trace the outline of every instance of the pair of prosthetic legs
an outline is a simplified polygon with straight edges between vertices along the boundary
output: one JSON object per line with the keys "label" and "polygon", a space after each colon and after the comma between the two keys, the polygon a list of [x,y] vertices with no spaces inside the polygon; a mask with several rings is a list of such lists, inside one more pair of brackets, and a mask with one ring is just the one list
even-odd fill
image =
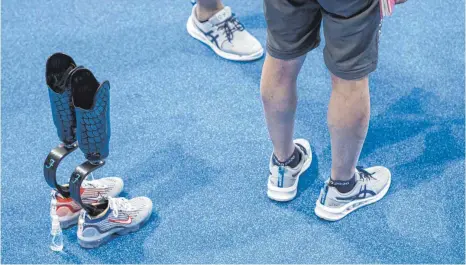
{"label": "pair of prosthetic legs", "polygon": [[[56,127],[58,136],[62,143],[51,151],[44,162],[44,174],[47,184],[57,191],[64,198],[71,198],[90,214],[95,215],[101,213],[108,203],[104,200],[91,204],[83,203],[80,190],[83,180],[93,171],[105,164],[104,160],[109,154],[110,127],[109,110],[109,104],[110,86],[108,80],[100,84],[89,70],[82,67],[77,67],[74,61],[70,56],[60,53],[56,53],[47,60],[46,67],[46,78],[54,123]],[[56,171],[61,161],[69,154],[78,148],[78,144],[87,161],[77,167],[71,176],[69,185],[59,185],[56,178]]]}
{"label": "pair of prosthetic legs", "polygon": [[[104,178],[93,181],[85,180],[88,175],[105,164],[105,159],[109,154],[110,126],[109,106],[110,94],[110,86],[108,80],[100,84],[91,72],[83,67],[78,67],[70,56],[60,53],[56,53],[49,58],[46,65],[46,77],[52,111],[53,120],[56,127],[58,136],[62,143],[51,151],[44,162],[44,174],[47,184],[58,192],[56,212],[60,212],[60,225],[65,228],[79,222],[77,235],[79,244],[87,249],[97,247],[111,239],[115,235],[124,235],[137,230],[151,217],[152,207],[152,201],[146,197],[137,197],[130,200],[123,198],[116,198],[123,188],[123,181],[118,178]],[[69,180],[69,185],[59,185],[56,178],[56,171],[61,161],[69,154],[78,148],[78,144],[86,159],[84,163],[76,167]]]}

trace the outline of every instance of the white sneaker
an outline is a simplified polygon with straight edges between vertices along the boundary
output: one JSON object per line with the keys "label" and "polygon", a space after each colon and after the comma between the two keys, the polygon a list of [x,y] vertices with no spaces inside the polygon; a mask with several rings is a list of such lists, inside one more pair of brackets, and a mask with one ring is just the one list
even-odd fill
{"label": "white sneaker", "polygon": [[107,242],[117,235],[125,235],[138,230],[148,221],[152,213],[153,203],[148,197],[139,197],[128,200],[124,198],[111,198],[110,196],[108,203],[107,209],[98,216],[94,217],[89,216],[84,210],[80,214],[77,234],[79,246],[86,248],[95,248]]}
{"label": "white sneaker", "polygon": [[258,59],[262,57],[264,52],[262,47],[258,40],[250,34],[234,15],[229,7],[227,6],[213,16],[208,21],[201,23],[196,16],[197,4],[193,6],[192,13],[187,22],[187,31],[191,36],[208,45],[218,55],[228,60],[241,61],[249,61]]}
{"label": "white sneaker", "polygon": [[333,186],[327,180],[316,203],[315,214],[321,218],[330,221],[336,221],[341,219],[353,211],[361,207],[375,202],[383,198],[389,189],[391,181],[391,173],[387,168],[380,166],[376,166],[365,169],[361,167],[357,167],[356,183],[353,189],[347,193],[341,193]]}
{"label": "white sneaker", "polygon": [[270,171],[268,181],[268,189],[267,194],[270,199],[283,202],[292,200],[296,197],[298,184],[300,175],[308,169],[312,161],[312,154],[310,145],[308,141],[304,139],[295,139],[294,142],[296,146],[301,153],[301,160],[297,166],[293,168],[286,166],[277,166],[272,163],[272,157],[270,160],[269,167]]}
{"label": "white sneaker", "polygon": [[[83,181],[81,189],[81,198],[84,203],[93,203],[98,201],[105,197],[116,197],[122,192],[124,185],[122,179],[117,177],[107,177],[89,181],[87,180]],[[56,211],[59,218],[60,224],[63,229],[68,228],[78,223],[79,214],[82,207],[71,198],[65,198],[60,194],[56,192],[55,197],[57,201],[57,206]]]}

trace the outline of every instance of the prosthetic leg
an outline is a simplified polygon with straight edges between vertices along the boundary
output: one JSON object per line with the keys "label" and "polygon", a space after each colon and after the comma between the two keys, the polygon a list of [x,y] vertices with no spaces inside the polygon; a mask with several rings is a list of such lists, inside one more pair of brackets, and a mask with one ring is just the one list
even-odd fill
{"label": "prosthetic leg", "polygon": [[56,127],[58,137],[63,143],[51,150],[44,163],[44,176],[48,185],[59,192],[62,196],[67,197],[70,195],[68,186],[62,186],[57,183],[56,176],[56,171],[61,161],[69,154],[77,149],[76,138],[76,118],[72,98],[70,84],[70,77],[73,72],[78,69],[73,59],[68,55],[61,53],[56,53],[48,58],[46,65],[46,83],[47,83],[52,112],[53,121]]}
{"label": "prosthetic leg", "polygon": [[[86,161],[77,167],[72,174],[69,183],[71,197],[82,209],[79,217],[77,235],[79,244],[85,248],[95,248],[110,240],[116,235],[124,235],[138,230],[151,216],[153,205],[150,199],[142,196],[130,199],[116,197],[118,193],[99,194],[91,201],[87,199],[85,187],[88,182],[83,182],[88,175],[105,164],[105,159],[109,154],[110,126],[109,108],[110,92],[110,85],[107,80],[100,84],[89,70],[82,68],[74,71],[71,76],[70,81],[72,96],[76,114],[76,134],[79,145],[85,156]],[[123,184],[121,180],[121,190]]]}
{"label": "prosthetic leg", "polygon": [[97,203],[91,204],[84,204],[81,197],[81,184],[91,172],[101,167],[105,164],[104,160],[109,154],[110,126],[109,106],[110,94],[110,85],[108,81],[104,81],[101,85],[96,79],[89,69],[80,68],[73,71],[70,82],[71,86],[73,101],[76,113],[76,122],[77,128],[76,132],[79,145],[87,160],[76,168],[72,174],[70,180],[70,194],[73,200],[79,204],[90,215],[95,216],[103,212],[108,207],[108,201],[105,197]]}

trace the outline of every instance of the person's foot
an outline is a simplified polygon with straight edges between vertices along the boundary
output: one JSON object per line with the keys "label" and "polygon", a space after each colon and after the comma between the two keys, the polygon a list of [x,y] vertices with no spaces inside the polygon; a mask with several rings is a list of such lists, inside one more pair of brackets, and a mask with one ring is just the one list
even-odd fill
{"label": "person's foot", "polygon": [[380,166],[377,166],[364,169],[361,167],[357,167],[357,171],[355,177],[355,185],[349,192],[343,193],[339,192],[335,185],[332,185],[328,179],[323,187],[316,203],[315,214],[321,218],[330,221],[336,221],[341,219],[356,209],[375,202],[383,198],[389,189],[391,181],[391,173],[387,168]]}
{"label": "person's foot", "polygon": [[[122,192],[124,185],[122,179],[117,177],[107,177],[90,181],[87,180],[83,181],[81,189],[81,198],[84,203],[94,203],[105,197],[116,197]],[[79,215],[80,210],[83,208],[71,198],[64,198],[60,193],[55,193],[55,197],[57,201],[57,205],[56,212],[59,218],[60,224],[63,229],[68,228],[78,223]]]}
{"label": "person's foot", "polygon": [[90,216],[82,209],[79,220],[77,236],[80,246],[86,248],[95,248],[107,242],[117,235],[125,235],[131,232],[137,231],[150,217],[152,212],[152,201],[146,197],[139,197],[129,200],[122,198],[109,198],[106,210],[98,216],[94,217]]}
{"label": "person's foot", "polygon": [[208,20],[204,22],[200,22],[196,15],[196,9],[197,5],[193,5],[192,13],[187,22],[187,32],[193,37],[206,44],[218,55],[228,60],[241,61],[249,61],[261,58],[264,52],[262,47],[258,40],[249,33],[241,22],[237,19],[228,6],[225,7],[214,15]]}
{"label": "person's foot", "polygon": [[[310,145],[308,141],[304,139],[296,139],[294,141],[296,148],[294,153],[298,152],[297,156],[301,156],[299,162],[291,167],[284,164],[277,163],[274,159],[273,154],[270,160],[269,168],[268,189],[267,194],[270,199],[283,202],[292,200],[296,197],[298,184],[300,175],[308,169],[312,161],[312,154]],[[294,154],[291,159],[299,159],[298,157],[293,158]]]}

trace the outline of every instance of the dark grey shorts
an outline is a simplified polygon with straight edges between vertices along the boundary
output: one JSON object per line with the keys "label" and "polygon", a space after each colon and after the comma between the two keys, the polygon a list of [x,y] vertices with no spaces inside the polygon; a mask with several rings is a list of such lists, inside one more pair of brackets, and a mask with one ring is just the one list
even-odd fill
{"label": "dark grey shorts", "polygon": [[267,25],[267,51],[272,57],[285,60],[293,59],[305,54],[319,45],[320,41],[320,25],[323,20],[323,29],[325,38],[324,59],[329,70],[338,77],[349,80],[359,79],[364,77],[376,69],[378,58],[378,39],[381,19],[380,18],[379,0],[264,0],[264,8]]}

